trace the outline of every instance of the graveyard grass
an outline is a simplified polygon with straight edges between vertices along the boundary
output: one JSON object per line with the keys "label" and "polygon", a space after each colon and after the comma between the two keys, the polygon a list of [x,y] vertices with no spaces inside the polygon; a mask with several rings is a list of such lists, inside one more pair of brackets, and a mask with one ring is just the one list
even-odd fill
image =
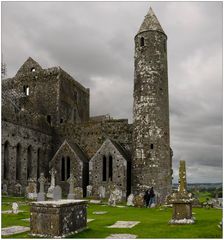
{"label": "graveyard grass", "polygon": [[[195,225],[169,225],[168,222],[171,218],[172,212],[172,208],[158,208],[152,209],[128,207],[122,208],[98,205],[92,204],[88,204],[87,210],[89,219],[96,219],[93,221],[88,223],[88,228],[84,231],[69,237],[70,238],[105,238],[112,234],[123,233],[136,235],[140,238],[222,238],[222,230],[217,227],[222,218],[222,210],[216,209],[193,208],[193,212],[196,219]],[[2,210],[7,210],[11,209],[11,202],[19,202],[19,209],[24,211],[16,215],[10,214],[2,214],[2,227],[16,226],[29,226],[29,222],[21,220],[30,217],[28,201],[23,198],[12,198],[2,197]],[[124,229],[106,228],[117,221],[140,221],[140,223],[134,227],[129,229],[128,228]],[[9,236],[7,238],[30,238],[28,232]],[[107,211],[107,213],[103,215],[96,215],[92,213],[95,211]]]}

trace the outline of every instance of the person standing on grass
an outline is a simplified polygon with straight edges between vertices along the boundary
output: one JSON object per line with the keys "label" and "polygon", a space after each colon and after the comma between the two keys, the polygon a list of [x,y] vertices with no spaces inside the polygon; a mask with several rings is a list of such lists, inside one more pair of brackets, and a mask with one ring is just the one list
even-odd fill
{"label": "person standing on grass", "polygon": [[148,194],[149,198],[148,207],[150,207],[152,203],[155,203],[155,194],[152,186],[150,190],[147,190],[150,192]]}
{"label": "person standing on grass", "polygon": [[148,188],[145,192],[144,196],[144,200],[146,208],[148,207],[149,201],[149,192]]}

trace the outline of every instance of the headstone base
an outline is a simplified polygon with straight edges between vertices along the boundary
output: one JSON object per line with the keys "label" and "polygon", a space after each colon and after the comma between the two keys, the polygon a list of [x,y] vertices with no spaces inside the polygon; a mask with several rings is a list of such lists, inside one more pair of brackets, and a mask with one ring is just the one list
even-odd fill
{"label": "headstone base", "polygon": [[38,202],[43,201],[45,201],[45,193],[38,193],[37,196],[37,200]]}
{"label": "headstone base", "polygon": [[31,236],[36,236],[48,238],[55,237],[59,238],[61,237],[65,237],[78,232],[86,228],[87,224],[87,214],[86,207],[87,201],[83,200],[60,200],[58,201],[52,201],[32,202],[30,211],[31,213],[30,228],[31,226]]}

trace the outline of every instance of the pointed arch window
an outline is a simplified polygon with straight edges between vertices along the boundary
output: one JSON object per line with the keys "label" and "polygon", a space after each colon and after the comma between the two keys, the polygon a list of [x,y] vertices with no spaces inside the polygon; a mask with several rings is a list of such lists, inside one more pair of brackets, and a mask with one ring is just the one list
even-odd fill
{"label": "pointed arch window", "polygon": [[39,179],[40,175],[40,160],[41,150],[42,149],[38,148],[37,153],[37,179]]}
{"label": "pointed arch window", "polygon": [[16,147],[16,180],[20,180],[21,178],[21,145],[18,143]]}
{"label": "pointed arch window", "polygon": [[70,176],[70,158],[71,157],[67,156],[67,176],[66,174],[67,180]]}
{"label": "pointed arch window", "polygon": [[64,155],[61,160],[61,181],[65,181],[65,160]]}
{"label": "pointed arch window", "polygon": [[109,157],[109,180],[111,180],[112,182],[113,178],[112,180],[113,176],[113,159],[111,155]]}
{"label": "pointed arch window", "polygon": [[106,171],[107,173],[106,168],[106,164],[107,166],[106,161],[106,156],[103,156],[103,165],[102,172],[103,170],[102,175],[102,180],[105,181],[106,181],[106,174],[107,176]]}
{"label": "pointed arch window", "polygon": [[8,179],[9,165],[9,144],[7,140],[4,144],[4,170],[3,177],[6,181]]}
{"label": "pointed arch window", "polygon": [[32,166],[32,161],[31,163],[32,159],[32,148],[30,145],[27,150],[27,178],[28,180],[31,176]]}

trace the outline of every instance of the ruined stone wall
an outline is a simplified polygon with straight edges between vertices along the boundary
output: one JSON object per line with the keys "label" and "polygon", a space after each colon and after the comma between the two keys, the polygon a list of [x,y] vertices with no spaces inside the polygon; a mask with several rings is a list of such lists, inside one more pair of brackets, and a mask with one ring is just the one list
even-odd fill
{"label": "ruined stone wall", "polygon": [[107,138],[117,141],[123,146],[130,151],[132,150],[132,125],[128,124],[128,120],[124,120],[110,120],[102,122],[86,122],[82,124],[62,124],[54,128],[55,137],[54,138],[55,142],[54,146],[59,146],[61,139],[71,139],[76,142],[87,155],[89,159],[96,153],[103,143]]}
{"label": "ruined stone wall", "polygon": [[[71,175],[67,173],[67,159],[69,156],[70,162],[70,172],[72,172],[75,179],[75,187],[84,187],[83,184],[83,169],[84,165],[82,161],[75,155],[67,145],[65,145],[57,155],[54,160],[50,165],[55,167],[53,168],[55,168],[57,172],[56,177],[56,184],[61,186],[64,194],[68,194],[69,188],[69,184],[67,181],[70,176]],[[65,170],[64,168],[65,174],[65,178],[63,181],[62,176],[62,158],[64,158],[65,164]],[[88,171],[88,169],[84,169],[87,171]]]}
{"label": "ruined stone wall", "polygon": [[[53,124],[57,122],[58,116],[57,118],[58,112],[58,101],[59,89],[58,68],[52,68],[50,69],[32,72],[25,72],[23,75],[22,73],[9,80],[4,80],[3,83],[3,91],[8,95],[13,95],[13,92],[16,92],[17,96],[16,100],[16,104],[21,108],[31,113],[37,113],[46,116],[47,120],[47,115],[51,116],[51,121]],[[4,84],[4,81],[6,81],[6,84]],[[28,93],[26,91],[28,87]]]}
{"label": "ruined stone wall", "polygon": [[135,36],[135,68],[134,91],[134,113],[133,136],[133,163],[132,167],[133,183],[133,189],[136,190],[139,185],[143,185],[154,186],[154,189],[160,193],[163,199],[171,189],[171,183],[172,179],[171,172],[171,158],[169,138],[169,115],[168,92],[167,59],[166,42],[167,38],[164,33],[157,31],[144,31]]}
{"label": "ruined stone wall", "polygon": [[89,120],[89,89],[84,88],[82,85],[75,81],[72,77],[62,70],[60,72],[60,87],[59,106],[60,122],[66,122],[77,123],[84,122]]}
{"label": "ruined stone wall", "polygon": [[[127,192],[127,187],[130,182],[128,184],[128,174],[127,172],[129,163],[114,146],[108,139],[103,145],[96,153],[94,157],[90,160],[89,165],[89,184],[93,186],[93,195],[99,197],[99,187],[101,186],[105,187],[106,191],[106,197],[110,197],[109,184],[110,180],[114,184],[121,190],[122,190],[123,198],[126,198]],[[111,170],[112,174],[110,172],[110,159],[112,162],[112,166]],[[103,168],[103,158],[105,158],[105,165]],[[105,178],[103,175],[105,169]]]}
{"label": "ruined stone wall", "polygon": [[28,173],[30,178],[37,179],[42,171],[45,175],[45,178],[49,176],[48,170],[49,172],[48,166],[49,160],[52,156],[52,137],[49,135],[38,130],[34,130],[24,126],[16,124],[6,121],[2,121],[2,181],[8,185],[8,190],[9,194],[15,193],[16,190],[14,188],[16,183],[21,184],[24,192],[27,183]]}

